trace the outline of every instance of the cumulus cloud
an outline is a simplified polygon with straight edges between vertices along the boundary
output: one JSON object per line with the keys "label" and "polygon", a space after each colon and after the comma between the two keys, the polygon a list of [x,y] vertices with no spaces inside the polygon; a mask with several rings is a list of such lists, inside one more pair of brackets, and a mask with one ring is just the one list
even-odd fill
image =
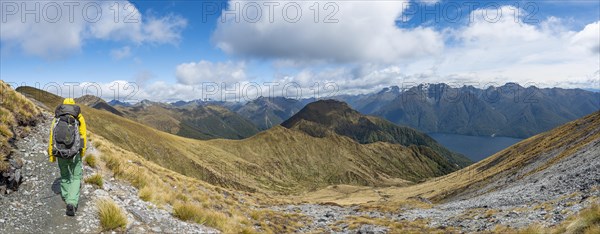
{"label": "cumulus cloud", "polygon": [[600,53],[600,21],[594,23],[586,25],[584,29],[573,36],[571,40],[572,46],[576,47],[580,47],[586,49],[593,54],[596,54]]}
{"label": "cumulus cloud", "polygon": [[[517,15],[517,21],[511,14],[505,14],[496,22],[492,22],[481,17],[486,9],[479,9],[471,13],[474,20],[467,25],[453,31],[450,36],[455,38],[459,43],[453,46],[448,46],[446,52],[436,61],[432,61],[430,66],[435,68],[436,74],[443,76],[451,75],[458,76],[477,76],[476,80],[489,81],[514,81],[523,83],[532,82],[547,85],[559,85],[568,81],[588,80],[587,76],[597,70],[600,65],[598,59],[598,47],[600,31],[596,22],[590,24],[580,31],[570,31],[559,18],[550,17],[535,25],[523,22],[523,15]],[[499,9],[503,12],[513,12],[510,6],[504,6]]]}
{"label": "cumulus cloud", "polygon": [[[230,54],[253,57],[302,60],[319,60],[331,62],[375,62],[390,63],[438,53],[443,49],[444,45],[440,34],[431,28],[421,27],[410,29],[402,29],[395,25],[397,19],[402,13],[406,1],[336,1],[328,3],[308,1],[292,2],[285,1],[269,2],[274,4],[272,13],[266,5],[260,5],[260,14],[242,9],[256,9],[246,4],[257,4],[253,2],[232,0],[229,4],[229,8],[224,10],[212,38],[217,47]],[[318,4],[319,16],[315,18],[314,4]],[[298,8],[302,14],[296,14]],[[230,12],[242,12],[237,15]]]}
{"label": "cumulus cloud", "polygon": [[181,64],[176,67],[176,76],[179,83],[187,85],[191,85],[200,84],[204,82],[208,82],[223,83],[221,82],[232,83],[240,82],[246,80],[245,64],[242,62],[234,62],[230,61],[226,62],[213,62],[202,60],[203,61],[186,63]]}
{"label": "cumulus cloud", "polygon": [[445,82],[458,84],[501,85],[507,82],[515,82],[543,87],[553,87],[582,88],[597,87],[600,81],[598,56],[600,45],[600,35],[599,22],[590,23],[582,29],[573,31],[560,18],[552,17],[542,20],[537,25],[523,22],[523,15],[517,15],[517,20],[508,12],[516,12],[509,6],[504,6],[498,9],[504,13],[502,17],[494,20],[485,17],[488,9],[477,9],[470,14],[472,21],[465,25],[452,29],[445,29],[444,40],[453,42],[446,45],[443,53],[394,64],[382,64],[340,65],[336,68],[323,69],[305,68],[295,74],[282,75],[277,79],[304,84],[324,80],[337,83],[343,93],[358,93],[371,92],[390,85]]}
{"label": "cumulus cloud", "polygon": [[[0,39],[4,45],[2,50],[18,48],[27,54],[47,58],[59,58],[79,51],[83,45],[86,39],[96,39],[122,41],[137,43],[167,43],[176,44],[180,39],[180,32],[187,26],[187,21],[179,16],[170,15],[159,18],[151,16],[144,17],[134,5],[127,1],[81,1],[65,2],[31,1],[3,2],[2,28],[0,26]],[[36,14],[24,14],[24,9],[35,10]]]}

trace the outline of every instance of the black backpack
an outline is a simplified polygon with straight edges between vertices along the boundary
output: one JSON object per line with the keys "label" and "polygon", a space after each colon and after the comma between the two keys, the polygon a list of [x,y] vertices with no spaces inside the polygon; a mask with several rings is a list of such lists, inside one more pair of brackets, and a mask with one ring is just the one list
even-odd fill
{"label": "black backpack", "polygon": [[52,140],[53,144],[52,153],[54,156],[66,159],[71,159],[81,151],[83,147],[83,141],[81,138],[79,130],[79,122],[78,117],[80,113],[80,106],[63,104],[57,107],[55,111],[55,116],[52,134]]}

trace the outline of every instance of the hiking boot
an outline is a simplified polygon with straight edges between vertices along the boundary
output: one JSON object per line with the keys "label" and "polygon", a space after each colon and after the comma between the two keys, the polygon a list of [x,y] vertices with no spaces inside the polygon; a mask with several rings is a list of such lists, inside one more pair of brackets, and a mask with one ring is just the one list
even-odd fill
{"label": "hiking boot", "polygon": [[73,205],[71,204],[67,204],[66,211],[66,215],[69,216],[75,216],[76,209],[78,209]]}

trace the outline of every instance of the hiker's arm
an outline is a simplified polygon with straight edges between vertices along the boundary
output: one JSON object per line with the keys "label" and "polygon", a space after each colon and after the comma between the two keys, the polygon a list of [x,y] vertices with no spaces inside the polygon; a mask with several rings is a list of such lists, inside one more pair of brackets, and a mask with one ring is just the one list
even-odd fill
{"label": "hiker's arm", "polygon": [[79,128],[80,134],[83,140],[83,147],[81,153],[81,157],[84,157],[86,152],[87,146],[87,136],[86,125],[85,120],[82,114],[79,114],[78,118],[80,123],[80,127]]}
{"label": "hiker's arm", "polygon": [[54,125],[55,123],[55,119],[53,119],[50,129],[50,134],[48,143],[48,150],[49,160],[50,162],[54,162],[55,161],[55,157],[52,154],[53,138],[52,139]]}

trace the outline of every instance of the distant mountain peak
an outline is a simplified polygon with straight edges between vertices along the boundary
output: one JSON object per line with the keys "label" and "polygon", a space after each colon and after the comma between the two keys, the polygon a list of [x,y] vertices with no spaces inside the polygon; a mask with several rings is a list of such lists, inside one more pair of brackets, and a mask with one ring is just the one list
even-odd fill
{"label": "distant mountain peak", "polygon": [[293,116],[289,119],[282,123],[282,126],[289,128],[291,128],[302,120],[313,122],[321,124],[328,126],[337,123],[347,121],[352,121],[349,119],[355,119],[360,117],[360,113],[352,109],[347,103],[335,100],[330,99],[328,100],[321,100],[307,104],[306,106]]}
{"label": "distant mountain peak", "polygon": [[85,95],[75,99],[78,104],[89,105],[93,105],[99,103],[105,102],[104,100],[99,97],[91,95]]}
{"label": "distant mountain peak", "polygon": [[397,94],[400,93],[400,88],[397,86],[389,86],[391,87],[386,87],[382,89],[382,90],[378,92],[378,94],[391,93]]}
{"label": "distant mountain peak", "polygon": [[119,101],[119,100],[114,99],[108,102],[108,104],[112,106],[122,106],[127,107],[131,106],[131,104],[126,102]]}

